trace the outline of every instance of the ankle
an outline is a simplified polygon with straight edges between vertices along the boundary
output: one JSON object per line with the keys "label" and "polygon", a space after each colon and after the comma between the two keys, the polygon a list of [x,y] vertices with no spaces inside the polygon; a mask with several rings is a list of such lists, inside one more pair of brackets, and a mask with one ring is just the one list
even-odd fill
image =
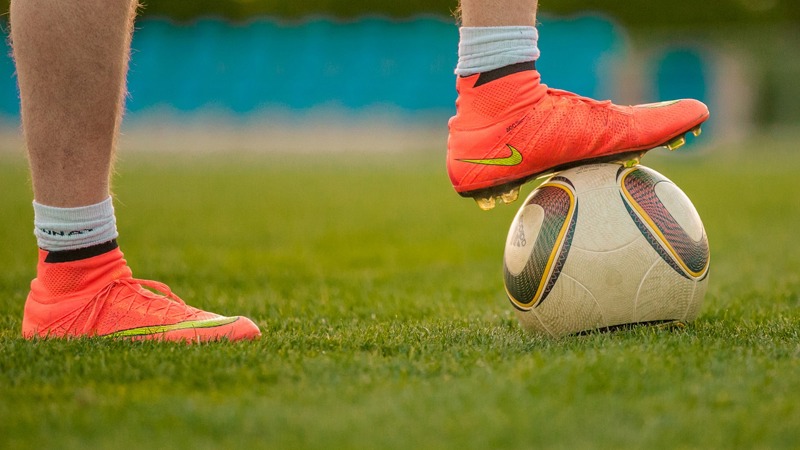
{"label": "ankle", "polygon": [[87,206],[64,208],[45,205],[34,201],[34,232],[39,247],[47,251],[56,252],[78,250],[112,241],[118,237],[112,200],[109,196],[102,202]]}
{"label": "ankle", "polygon": [[500,26],[496,27],[460,27],[460,34],[458,62],[455,73],[460,76],[467,76],[490,71],[515,64],[534,61],[538,59],[540,53],[538,47],[538,33],[535,27],[527,26]]}
{"label": "ankle", "polygon": [[50,252],[40,249],[37,276],[31,285],[32,293],[39,294],[38,298],[55,298],[74,295],[86,290],[98,290],[116,279],[132,277],[132,274],[116,241],[112,241],[77,250]]}

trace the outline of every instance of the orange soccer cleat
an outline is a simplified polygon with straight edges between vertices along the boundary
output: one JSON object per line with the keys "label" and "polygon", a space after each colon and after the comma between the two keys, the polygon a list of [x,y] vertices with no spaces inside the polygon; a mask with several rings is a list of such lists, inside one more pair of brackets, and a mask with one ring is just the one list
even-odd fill
{"label": "orange soccer cleat", "polygon": [[[31,282],[31,289],[25,305],[22,329],[23,338],[36,338],[98,337],[163,340],[168,341],[201,341],[254,339],[260,336],[259,328],[249,319],[244,317],[225,317],[188,306],[164,284],[152,281],[135,279],[114,241],[87,251],[96,253],[86,259],[72,260],[63,258],[64,252],[39,251],[38,276]],[[157,290],[163,294],[158,294],[144,287]]]}
{"label": "orange soccer cleat", "polygon": [[456,84],[459,95],[456,104],[457,114],[449,121],[448,155],[447,162],[449,175],[456,191],[462,196],[473,197],[483,210],[493,209],[496,197],[509,204],[518,198],[520,185],[529,180],[555,171],[590,162],[617,162],[635,164],[646,151],[662,145],[674,150],[684,145],[686,132],[700,133],[700,125],[710,116],[706,105],[696,100],[680,100],[633,106],[620,106],[607,101],[597,101],[568,92],[549,88],[542,83],[534,62],[516,64],[488,72],[458,78]]}

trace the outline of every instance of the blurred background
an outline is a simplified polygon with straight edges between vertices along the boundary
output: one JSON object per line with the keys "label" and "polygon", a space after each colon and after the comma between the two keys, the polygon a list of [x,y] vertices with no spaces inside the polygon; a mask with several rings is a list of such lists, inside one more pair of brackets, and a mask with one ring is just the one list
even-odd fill
{"label": "blurred background", "polygon": [[[457,57],[458,31],[452,16],[457,0],[355,1],[199,0],[191,1],[151,0],[142,8],[134,36],[123,146],[146,149],[152,147],[200,151],[330,149],[376,149],[395,150],[444,148],[446,121],[453,113],[455,96],[453,71]],[[691,97],[708,102],[712,112],[703,144],[737,140],[754,133],[794,132],[800,121],[800,2],[794,0],[718,0],[713,2],[632,0],[618,2],[587,0],[554,0],[540,5],[540,70],[547,85],[625,104]],[[3,39],[0,55],[0,148],[19,150],[18,95],[8,41]],[[5,34],[9,33],[6,13],[0,21]],[[7,12],[7,0],[0,5]]]}

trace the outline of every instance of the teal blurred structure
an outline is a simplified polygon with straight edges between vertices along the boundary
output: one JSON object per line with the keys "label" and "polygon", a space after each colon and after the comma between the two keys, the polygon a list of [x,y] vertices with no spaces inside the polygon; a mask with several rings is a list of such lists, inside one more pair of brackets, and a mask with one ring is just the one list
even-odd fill
{"label": "teal blurred structure", "polygon": [[[263,18],[237,23],[208,17],[188,23],[176,23],[168,19],[148,18],[138,21],[132,44],[133,49],[128,84],[130,94],[127,104],[128,117],[135,117],[165,108],[190,117],[193,113],[210,109],[241,117],[272,109],[302,113],[321,106],[356,113],[367,108],[386,108],[394,113],[412,116],[422,113],[446,116],[454,112],[454,69],[457,57],[458,30],[452,21],[430,17],[401,21],[382,18],[365,18],[346,22],[329,19],[315,19],[289,23]],[[540,18],[542,58],[536,63],[549,85],[596,98],[612,98],[619,88],[615,66],[626,57],[628,42],[624,30],[608,19],[596,16],[579,16],[569,19]],[[670,98],[690,96],[708,101],[706,62],[690,49],[672,49],[667,52],[645,83],[658,87],[646,89],[659,97]],[[0,50],[0,114],[12,119],[20,113],[9,48]]]}
{"label": "teal blurred structure", "polygon": [[375,104],[384,104],[411,111],[448,107],[452,100],[452,75],[456,37],[455,27],[434,19],[397,22],[380,19],[366,19],[350,23],[316,20],[290,25],[268,20],[258,20],[236,25],[217,19],[203,19],[188,25],[177,25],[165,20],[146,20],[141,23],[134,36],[134,53],[129,81],[131,112],[138,112],[160,104],[167,104],[186,113],[209,105],[243,115],[269,106],[302,111],[319,105],[334,105],[353,110]]}
{"label": "teal blurred structure", "polygon": [[[457,59],[458,32],[453,23],[433,18],[399,21],[382,18],[366,18],[352,22],[338,22],[327,19],[317,19],[298,24],[286,24],[269,20],[258,20],[235,26],[220,19],[203,19],[188,25],[178,25],[162,20],[149,20],[142,22],[134,37],[134,54],[130,77],[130,111],[137,112],[159,104],[167,104],[181,111],[193,111],[208,105],[241,114],[272,107],[302,111],[320,105],[340,107],[350,110],[379,105],[407,112],[452,110],[455,98],[453,70]],[[591,95],[603,95],[603,74],[597,78],[601,60],[620,52],[620,37],[613,24],[602,19],[587,17],[571,21],[553,21],[543,25],[550,29],[550,40],[542,43],[544,53],[551,55],[540,64],[551,76],[560,80],[565,88]],[[574,45],[575,49],[568,52],[558,50]]]}

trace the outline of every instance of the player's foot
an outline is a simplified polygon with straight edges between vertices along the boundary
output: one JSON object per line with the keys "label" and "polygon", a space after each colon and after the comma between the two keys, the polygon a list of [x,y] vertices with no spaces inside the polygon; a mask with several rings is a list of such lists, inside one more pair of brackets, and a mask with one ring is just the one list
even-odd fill
{"label": "player's foot", "polygon": [[493,209],[496,197],[507,204],[517,199],[520,185],[533,178],[576,165],[592,162],[620,162],[635,164],[646,151],[662,145],[674,150],[684,145],[686,132],[700,133],[700,125],[710,116],[706,105],[696,100],[681,100],[634,106],[619,106],[607,101],[597,101],[568,92],[549,88],[541,82],[534,62],[517,64],[488,72],[456,79],[458,96],[456,103],[457,113],[449,122],[448,156],[447,161],[449,175],[456,191],[463,196],[474,198],[482,209]]}
{"label": "player's foot", "polygon": [[[22,331],[24,338],[102,337],[178,341],[199,341],[255,339],[261,335],[259,329],[250,319],[243,317],[225,317],[188,306],[164,284],[152,281],[134,279],[116,243],[112,242],[77,251],[49,252],[40,249],[37,276],[31,283],[31,290],[25,304]],[[156,293],[145,288],[154,289],[162,294]]]}

